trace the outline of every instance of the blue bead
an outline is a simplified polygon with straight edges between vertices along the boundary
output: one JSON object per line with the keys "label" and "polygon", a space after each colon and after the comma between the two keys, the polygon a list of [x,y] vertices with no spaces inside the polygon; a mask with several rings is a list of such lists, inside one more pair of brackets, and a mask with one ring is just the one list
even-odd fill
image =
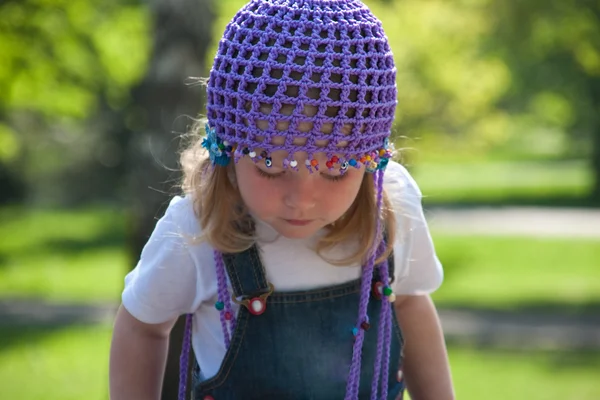
{"label": "blue bead", "polygon": [[356,336],[357,336],[359,331],[358,328],[354,327],[352,330],[353,335]]}
{"label": "blue bead", "polygon": [[350,158],[349,163],[352,167],[356,166],[357,162],[355,159],[351,159]]}

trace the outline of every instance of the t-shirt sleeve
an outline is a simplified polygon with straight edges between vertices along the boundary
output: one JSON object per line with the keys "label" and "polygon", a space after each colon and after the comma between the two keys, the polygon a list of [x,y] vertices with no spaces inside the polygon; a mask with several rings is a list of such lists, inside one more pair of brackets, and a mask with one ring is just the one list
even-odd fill
{"label": "t-shirt sleeve", "polygon": [[431,293],[439,288],[443,280],[443,271],[442,266],[436,254],[434,246],[425,218],[421,202],[422,194],[417,184],[404,167],[394,162],[388,168],[385,187],[395,212],[397,224],[396,235],[396,241],[394,246],[395,280],[392,286],[394,293],[398,295],[419,295]]}
{"label": "t-shirt sleeve", "polygon": [[125,286],[122,296],[123,306],[137,319],[146,323],[162,323],[194,310],[197,305],[197,268],[190,254],[181,226],[182,214],[186,210],[188,199],[176,197],[171,202],[165,214],[157,223],[154,230],[144,248],[136,267],[125,277]]}

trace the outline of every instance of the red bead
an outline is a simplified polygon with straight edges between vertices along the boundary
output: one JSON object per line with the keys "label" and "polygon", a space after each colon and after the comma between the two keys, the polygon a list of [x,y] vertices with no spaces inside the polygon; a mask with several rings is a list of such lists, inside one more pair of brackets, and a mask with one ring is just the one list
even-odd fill
{"label": "red bead", "polygon": [[333,168],[333,163],[331,161],[327,161],[326,164],[327,167],[329,168]]}
{"label": "red bead", "polygon": [[312,159],[311,162],[310,162],[313,167],[317,166],[318,165],[318,161],[316,159]]}
{"label": "red bead", "polygon": [[370,326],[370,324],[368,322],[364,321],[361,324],[361,328],[366,331],[369,330]]}
{"label": "red bead", "polygon": [[226,320],[230,320],[232,319],[232,315],[231,312],[227,311],[228,312],[225,312],[224,316]]}
{"label": "red bead", "polygon": [[383,290],[384,286],[382,282],[378,281],[373,284],[372,291],[373,296],[377,299],[380,300],[382,299]]}
{"label": "red bead", "polygon": [[339,160],[339,158],[338,157],[334,155],[335,156],[332,156],[331,160],[333,163],[337,163]]}

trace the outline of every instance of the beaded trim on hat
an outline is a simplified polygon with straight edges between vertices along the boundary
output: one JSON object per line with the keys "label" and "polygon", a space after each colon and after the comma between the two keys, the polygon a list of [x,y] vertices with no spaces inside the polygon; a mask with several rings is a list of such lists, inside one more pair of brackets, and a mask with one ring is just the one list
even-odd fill
{"label": "beaded trim on hat", "polygon": [[375,160],[386,154],[385,140],[390,134],[397,102],[396,69],[388,42],[380,22],[362,2],[355,0],[253,0],[240,10],[226,27],[210,73],[207,92],[207,107],[208,127],[231,152],[235,160],[247,155],[256,161],[265,160],[275,151],[284,150],[288,155],[283,166],[297,168],[294,152],[307,152],[306,168],[316,168],[314,154],[325,153],[329,168],[346,166],[365,167],[373,173],[378,165]]}

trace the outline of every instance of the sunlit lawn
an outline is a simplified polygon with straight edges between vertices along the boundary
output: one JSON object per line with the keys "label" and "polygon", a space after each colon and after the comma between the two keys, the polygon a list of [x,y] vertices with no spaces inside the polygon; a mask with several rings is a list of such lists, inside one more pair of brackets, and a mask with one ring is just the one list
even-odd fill
{"label": "sunlit lawn", "polygon": [[586,160],[579,161],[545,162],[541,161],[531,162],[467,162],[458,164],[454,163],[426,163],[410,168],[424,195],[424,200],[427,204],[466,202],[472,203],[480,201],[500,204],[504,201],[517,199],[523,201],[549,205],[549,199],[561,199],[562,201],[583,202],[582,198],[590,191],[593,181],[593,177]]}
{"label": "sunlit lawn", "polygon": [[123,246],[125,224],[120,214],[106,209],[71,211],[35,211],[13,208],[0,210],[0,291],[0,296],[7,297],[32,296],[55,300],[73,300],[92,301],[101,300],[114,301],[118,298],[122,285],[124,272],[127,267],[127,255]]}
{"label": "sunlit lawn", "polygon": [[433,237],[439,257],[444,265],[445,273],[445,281],[439,291],[434,294],[434,298],[440,305],[461,305],[476,307],[511,308],[517,306],[585,306],[593,303],[600,304],[600,238],[595,240],[518,237],[455,236],[447,233],[438,234],[434,232]]}
{"label": "sunlit lawn", "polygon": [[[50,330],[34,329],[16,331],[0,327],[0,399],[34,400],[42,398],[46,400],[107,400],[108,353],[110,338],[110,325],[72,327],[55,331]],[[521,353],[468,348],[450,347],[450,356],[458,399],[465,400],[496,400],[507,399],[548,400],[595,400],[600,398],[600,386],[596,383],[600,372],[600,353]]]}

